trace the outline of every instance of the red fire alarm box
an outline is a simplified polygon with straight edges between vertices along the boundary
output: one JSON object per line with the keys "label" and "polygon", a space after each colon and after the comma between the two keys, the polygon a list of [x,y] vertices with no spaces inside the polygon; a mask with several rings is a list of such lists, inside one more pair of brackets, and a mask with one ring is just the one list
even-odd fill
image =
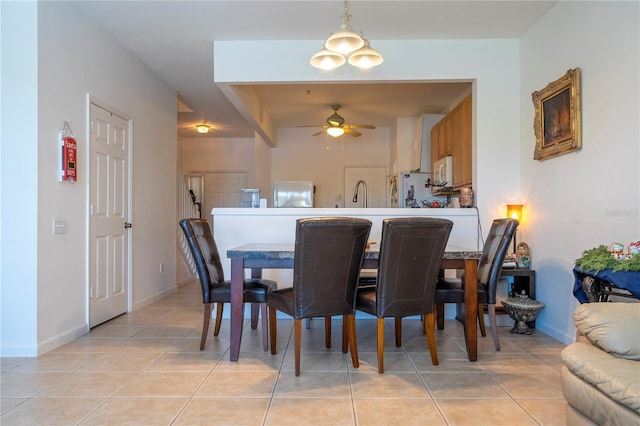
{"label": "red fire alarm box", "polygon": [[77,181],[77,142],[73,136],[63,136],[63,132],[59,133],[60,152],[59,182],[67,181],[73,183]]}

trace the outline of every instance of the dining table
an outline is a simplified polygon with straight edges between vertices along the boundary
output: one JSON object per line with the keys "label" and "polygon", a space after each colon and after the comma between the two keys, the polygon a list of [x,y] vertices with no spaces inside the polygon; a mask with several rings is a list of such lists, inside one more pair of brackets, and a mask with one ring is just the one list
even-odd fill
{"label": "dining table", "polygon": [[[227,250],[227,257],[231,262],[231,303],[230,326],[230,361],[238,361],[240,352],[244,318],[243,288],[246,269],[251,269],[251,278],[261,278],[263,269],[293,269],[295,252],[293,244],[279,243],[249,243]],[[483,254],[479,251],[469,250],[448,246],[442,258],[441,269],[463,269],[465,273],[465,292],[464,313],[458,312],[458,318],[463,322],[466,349],[469,361],[477,361],[477,328],[476,324],[478,311],[477,284],[477,264]],[[361,269],[377,269],[379,254],[377,250],[367,249],[365,253]]]}

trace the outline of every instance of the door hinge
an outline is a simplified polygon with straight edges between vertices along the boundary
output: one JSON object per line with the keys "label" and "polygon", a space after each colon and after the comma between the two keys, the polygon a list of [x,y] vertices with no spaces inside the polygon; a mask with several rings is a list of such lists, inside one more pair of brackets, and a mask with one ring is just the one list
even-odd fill
{"label": "door hinge", "polygon": [[89,289],[89,298],[92,299],[93,297],[93,286],[90,286]]}
{"label": "door hinge", "polygon": [[94,123],[92,120],[90,123],[90,128],[89,130],[92,135],[95,132],[94,127]]}
{"label": "door hinge", "polygon": [[89,210],[89,215],[92,216],[94,215],[94,206],[95,205],[91,204]]}
{"label": "door hinge", "polygon": [[132,224],[128,222],[125,222],[124,227],[126,229],[128,229],[132,227]]}

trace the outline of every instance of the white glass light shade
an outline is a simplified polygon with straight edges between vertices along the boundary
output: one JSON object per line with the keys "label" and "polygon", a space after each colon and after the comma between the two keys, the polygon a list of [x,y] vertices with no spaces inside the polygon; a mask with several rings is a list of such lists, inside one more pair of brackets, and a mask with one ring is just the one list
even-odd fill
{"label": "white glass light shade", "polygon": [[332,51],[344,54],[348,54],[357,50],[364,46],[364,40],[357,34],[351,31],[345,30],[331,34],[325,43],[326,48]]}
{"label": "white glass light shade", "polygon": [[203,134],[208,133],[209,129],[209,126],[207,125],[202,124],[197,126],[196,127],[196,128],[198,132]]}
{"label": "white glass light shade", "polygon": [[374,49],[370,47],[369,43],[370,42],[366,41],[364,46],[350,55],[348,61],[352,65],[361,68],[370,68],[378,65],[383,62],[383,58],[381,54]]}
{"label": "white glass light shade", "polygon": [[330,127],[327,129],[327,133],[331,136],[334,137],[338,137],[344,134],[344,129],[341,127]]}
{"label": "white glass light shade", "polygon": [[315,67],[321,69],[330,70],[342,66],[347,60],[341,55],[339,53],[333,52],[327,49],[322,49],[314,54],[310,60],[310,64]]}

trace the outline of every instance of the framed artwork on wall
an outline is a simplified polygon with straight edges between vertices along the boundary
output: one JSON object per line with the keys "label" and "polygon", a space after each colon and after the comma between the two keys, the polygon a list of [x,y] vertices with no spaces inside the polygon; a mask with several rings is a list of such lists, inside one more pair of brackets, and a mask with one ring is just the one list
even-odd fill
{"label": "framed artwork on wall", "polygon": [[534,152],[534,159],[543,160],[581,149],[581,128],[580,71],[578,67],[567,71],[565,75],[557,80],[550,83],[543,89],[532,93],[532,99],[535,110],[534,127],[536,139],[536,144]]}

